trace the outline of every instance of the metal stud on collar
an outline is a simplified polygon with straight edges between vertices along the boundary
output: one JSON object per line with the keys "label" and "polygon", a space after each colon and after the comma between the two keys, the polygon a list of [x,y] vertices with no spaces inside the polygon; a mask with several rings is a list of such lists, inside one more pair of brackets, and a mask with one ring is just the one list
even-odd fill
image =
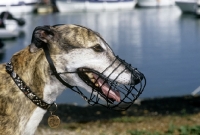
{"label": "metal stud on collar", "polygon": [[7,63],[5,68],[6,68],[7,73],[9,73],[11,77],[18,87],[26,96],[28,98],[36,105],[46,110],[48,110],[53,104],[54,106],[54,103],[50,104],[49,104],[44,101],[31,91],[31,90],[19,76],[13,71],[13,67],[10,61],[9,63]]}
{"label": "metal stud on collar", "polygon": [[56,115],[53,114],[56,112],[57,108],[57,104],[55,103],[49,104],[44,101],[41,99],[35,94],[34,94],[28,86],[26,86],[25,82],[14,72],[13,67],[11,63],[12,62],[10,62],[6,64],[6,69],[7,73],[9,73],[11,77],[18,87],[26,96],[28,98],[36,105],[43,109],[48,110],[50,113],[50,115],[48,119],[48,125],[52,128],[57,128],[60,124],[60,118]]}

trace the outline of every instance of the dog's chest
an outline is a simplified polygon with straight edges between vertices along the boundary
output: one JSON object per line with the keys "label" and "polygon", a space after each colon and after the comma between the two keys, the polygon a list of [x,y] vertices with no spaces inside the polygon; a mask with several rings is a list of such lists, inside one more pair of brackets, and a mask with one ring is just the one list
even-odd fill
{"label": "dog's chest", "polygon": [[35,132],[39,124],[43,117],[46,112],[47,111],[40,108],[38,106],[34,111],[27,123],[24,128],[25,128],[22,133],[22,135],[33,135]]}

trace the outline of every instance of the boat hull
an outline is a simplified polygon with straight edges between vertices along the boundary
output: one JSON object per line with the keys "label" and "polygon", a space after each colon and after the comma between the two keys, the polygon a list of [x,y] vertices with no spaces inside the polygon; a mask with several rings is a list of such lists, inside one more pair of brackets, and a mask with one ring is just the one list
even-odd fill
{"label": "boat hull", "polygon": [[175,1],[173,0],[138,0],[138,6],[143,7],[150,7],[165,6],[170,6],[175,4]]}
{"label": "boat hull", "polygon": [[195,1],[189,0],[191,1],[176,1],[176,5],[180,8],[182,12],[195,13],[197,12],[198,7],[198,3]]}
{"label": "boat hull", "polygon": [[68,2],[70,1],[57,0],[56,3],[58,8],[60,12],[75,12],[90,11],[94,11],[115,10],[130,10],[134,8],[136,3],[135,1],[126,1],[110,2],[98,2],[86,1],[80,2],[82,1],[74,1]]}
{"label": "boat hull", "polygon": [[33,11],[37,6],[37,0],[13,0],[15,1],[11,0],[1,0],[0,3],[0,13],[6,11],[7,11],[13,14],[24,13],[32,13]]}

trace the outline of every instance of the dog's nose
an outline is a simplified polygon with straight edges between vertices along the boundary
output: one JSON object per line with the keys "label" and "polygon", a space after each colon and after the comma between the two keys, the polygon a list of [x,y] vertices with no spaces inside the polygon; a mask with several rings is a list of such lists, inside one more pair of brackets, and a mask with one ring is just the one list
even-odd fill
{"label": "dog's nose", "polygon": [[116,60],[119,60],[120,64],[118,65],[121,65],[125,67],[125,70],[121,72],[120,74],[122,74],[122,72],[126,73],[124,74],[128,74],[131,75],[127,78],[131,79],[127,82],[125,83],[128,83],[130,85],[136,85],[142,82],[142,80],[144,80],[146,84],[146,80],[144,74],[142,74],[139,70],[138,72],[137,68],[132,67],[130,63],[129,65],[125,60],[120,59],[117,55],[116,58],[117,59],[113,62],[114,64]]}
{"label": "dog's nose", "polygon": [[143,74],[136,69],[134,69],[132,73],[132,79],[130,80],[132,80],[131,84],[136,85],[142,81],[145,77],[144,74]]}

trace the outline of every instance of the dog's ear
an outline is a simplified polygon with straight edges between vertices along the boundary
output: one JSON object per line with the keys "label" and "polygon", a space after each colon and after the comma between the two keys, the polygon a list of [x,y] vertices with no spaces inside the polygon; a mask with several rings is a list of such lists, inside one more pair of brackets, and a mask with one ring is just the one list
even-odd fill
{"label": "dog's ear", "polygon": [[45,46],[49,44],[47,43],[49,38],[51,38],[53,36],[53,32],[51,31],[50,26],[38,26],[38,28],[37,26],[33,32],[32,37],[30,48],[31,53],[32,52],[35,52],[39,49],[44,47]]}

